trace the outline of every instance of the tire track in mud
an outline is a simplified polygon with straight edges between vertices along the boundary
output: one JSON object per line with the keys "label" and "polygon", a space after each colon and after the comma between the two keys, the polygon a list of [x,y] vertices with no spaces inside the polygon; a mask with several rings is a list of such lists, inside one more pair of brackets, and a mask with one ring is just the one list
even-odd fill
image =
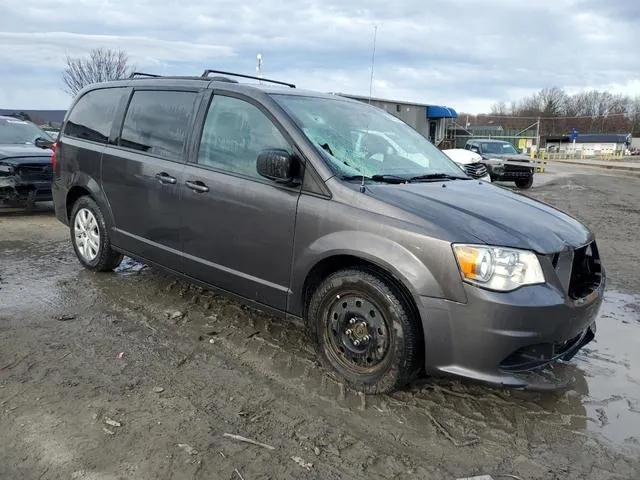
{"label": "tire track in mud", "polygon": [[[528,455],[532,462],[531,452],[553,444],[559,446],[577,442],[597,456],[614,457],[597,443],[583,441],[590,437],[582,432],[583,424],[591,420],[584,414],[572,412],[580,402],[579,395],[560,394],[555,401],[559,406],[568,405],[566,412],[550,410],[538,404],[542,395],[487,388],[444,379],[431,379],[389,396],[367,396],[352,391],[319,366],[302,327],[272,318],[164,274],[150,270],[133,279],[137,298],[126,300],[139,308],[149,297],[158,299],[151,305],[143,308],[149,316],[144,325],[166,325],[162,329],[167,334],[177,328],[183,338],[195,344],[194,350],[223,349],[225,353],[274,382],[287,391],[294,391],[296,395],[311,396],[350,417],[350,427],[373,438],[381,435],[398,444],[417,455],[425,449],[425,443],[439,451],[463,450],[478,445],[485,456],[484,460],[474,457],[474,464],[489,462],[492,457]],[[563,456],[560,450],[555,452],[555,462],[579,468],[580,463]],[[166,313],[174,310],[185,313],[178,321],[168,321]],[[543,461],[549,454],[543,450],[538,454]]]}
{"label": "tire track in mud", "polygon": [[[163,378],[168,390],[179,390],[198,415],[216,415],[221,408],[228,408],[226,398],[207,398],[203,393],[209,391],[234,395],[230,402],[237,402],[238,415],[242,414],[237,424],[248,430],[247,435],[265,439],[274,434],[273,424],[283,425],[289,437],[301,444],[311,459],[318,456],[316,449],[323,453],[316,468],[327,473],[319,478],[341,478],[346,475],[350,478],[364,478],[359,475],[370,468],[386,473],[379,478],[393,478],[410,470],[420,473],[422,477],[441,478],[442,472],[433,477],[438,471],[430,467],[416,465],[401,451],[386,458],[380,453],[389,450],[359,439],[359,435],[345,434],[321,418],[314,419],[312,413],[282,409],[278,404],[296,405],[299,392],[291,393],[296,387],[283,378],[276,382],[274,371],[286,368],[293,373],[286,378],[302,378],[306,370],[314,379],[314,364],[294,356],[282,357],[282,350],[276,342],[283,336],[281,326],[270,323],[256,323],[256,327],[263,327],[281,332],[273,337],[273,342],[251,336],[244,338],[246,333],[232,324],[216,330],[215,345],[194,338],[193,324],[196,320],[173,319],[161,309],[153,311],[138,306],[135,302],[124,301],[118,305],[111,305],[103,310],[112,325],[116,319],[116,328],[123,330],[122,335],[138,337],[141,331],[155,348],[144,348],[145,355],[151,352],[153,357],[144,359],[154,368],[153,378]],[[212,361],[224,364],[232,376],[243,370],[240,365],[263,377],[265,381],[278,384],[276,389],[255,385],[263,394],[258,402],[253,398],[242,398],[242,393],[233,382],[226,383],[213,378],[206,372]],[[202,378],[196,383],[192,377],[179,374],[182,369],[199,370]],[[124,339],[122,349],[135,350],[130,338]],[[109,391],[113,396],[119,393],[121,386]],[[93,334],[100,334],[106,326],[102,324]],[[281,458],[284,465],[291,459]],[[235,305],[232,311],[243,310]],[[257,368],[256,358],[263,367]],[[340,411],[348,413],[349,409],[345,407]],[[204,324],[205,329],[211,329],[211,325]],[[306,399],[302,405],[308,405],[310,400]],[[194,346],[191,352],[187,345]],[[405,460],[396,461],[396,456]]]}

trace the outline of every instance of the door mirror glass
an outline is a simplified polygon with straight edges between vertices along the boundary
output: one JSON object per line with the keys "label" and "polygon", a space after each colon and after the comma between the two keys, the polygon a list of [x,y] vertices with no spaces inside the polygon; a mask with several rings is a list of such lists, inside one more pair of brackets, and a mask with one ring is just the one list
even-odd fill
{"label": "door mirror glass", "polygon": [[295,183],[299,175],[297,158],[286,150],[280,149],[265,149],[259,153],[257,161],[257,170],[260,175],[271,180],[281,183]]}

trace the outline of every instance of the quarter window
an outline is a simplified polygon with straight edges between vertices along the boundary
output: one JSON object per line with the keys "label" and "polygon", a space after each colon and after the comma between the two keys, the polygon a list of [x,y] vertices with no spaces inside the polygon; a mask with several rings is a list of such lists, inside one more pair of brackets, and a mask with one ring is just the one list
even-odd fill
{"label": "quarter window", "polygon": [[94,90],[88,92],[80,98],[71,111],[67,120],[64,130],[64,134],[73,137],[106,144],[108,140],[116,110],[126,89],[121,87],[119,88],[110,88]]}
{"label": "quarter window", "polygon": [[261,178],[257,172],[256,163],[258,155],[262,149],[279,148],[292,152],[290,145],[269,118],[257,107],[243,100],[231,97],[221,96],[214,96],[208,111],[203,130],[198,156],[198,164],[230,172],[257,178]]}
{"label": "quarter window", "polygon": [[140,151],[171,160],[181,160],[189,126],[194,111],[196,92],[174,91],[135,91],[128,108],[125,118],[120,139],[120,146]]}

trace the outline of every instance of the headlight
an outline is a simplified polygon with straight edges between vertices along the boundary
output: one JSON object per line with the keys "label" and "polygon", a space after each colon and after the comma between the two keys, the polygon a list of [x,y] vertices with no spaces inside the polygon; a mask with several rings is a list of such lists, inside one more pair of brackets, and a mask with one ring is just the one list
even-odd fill
{"label": "headlight", "polygon": [[453,248],[462,277],[464,281],[492,290],[501,291],[510,291],[524,285],[540,284],[546,282],[538,258],[533,252],[508,248],[474,245],[453,244]]}

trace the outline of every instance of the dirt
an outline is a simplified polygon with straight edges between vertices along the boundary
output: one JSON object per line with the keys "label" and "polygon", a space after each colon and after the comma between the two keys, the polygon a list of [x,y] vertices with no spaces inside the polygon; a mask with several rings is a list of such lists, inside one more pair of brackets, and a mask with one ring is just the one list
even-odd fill
{"label": "dirt", "polygon": [[[0,213],[0,478],[5,479],[294,479],[317,478],[451,479],[475,475],[516,475],[523,479],[640,479],[640,277],[637,273],[640,220],[638,179],[590,174],[558,178],[526,193],[570,212],[595,230],[610,279],[596,339],[569,364],[558,366],[553,372],[574,379],[569,391],[535,393],[496,389],[452,379],[427,379],[391,396],[363,396],[348,390],[319,367],[301,326],[276,320],[152,268],[128,260],[113,274],[93,274],[82,269],[73,254],[67,229],[55,220],[50,209],[29,213]],[[225,435],[239,435],[267,446],[255,445]]]}

